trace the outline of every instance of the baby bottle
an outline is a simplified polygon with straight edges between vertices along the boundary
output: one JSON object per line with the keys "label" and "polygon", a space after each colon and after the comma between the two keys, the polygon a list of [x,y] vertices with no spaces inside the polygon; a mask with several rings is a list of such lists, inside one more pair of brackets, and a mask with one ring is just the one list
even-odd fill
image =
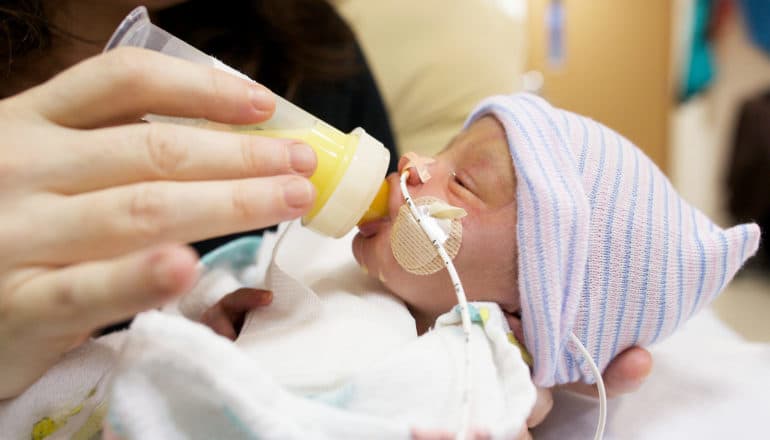
{"label": "baby bottle", "polygon": [[[311,146],[316,152],[318,167],[310,179],[317,192],[317,198],[311,209],[302,219],[302,224],[322,234],[337,238],[343,236],[359,223],[385,216],[387,212],[388,185],[384,178],[389,164],[389,151],[378,141],[359,127],[347,135],[277,95],[276,108],[272,118],[259,124],[244,126],[231,126],[200,120],[147,115],[145,119],[194,125],[209,128],[222,129],[268,137],[298,139]],[[215,67],[243,78],[247,77],[216,59],[205,54],[151,23],[146,8],[138,7],[125,18],[108,42],[105,51],[121,46],[134,46],[158,51],[168,55]]]}

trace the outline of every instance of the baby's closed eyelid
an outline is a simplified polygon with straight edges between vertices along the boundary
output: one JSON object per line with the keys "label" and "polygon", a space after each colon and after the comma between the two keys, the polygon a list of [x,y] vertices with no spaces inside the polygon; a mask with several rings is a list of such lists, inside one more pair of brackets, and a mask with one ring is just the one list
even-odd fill
{"label": "baby's closed eyelid", "polygon": [[474,192],[466,183],[466,181],[461,177],[454,173],[451,173],[448,185],[448,192],[453,197],[447,200],[451,203],[457,203],[463,206],[475,205],[479,201],[479,197]]}
{"label": "baby's closed eyelid", "polygon": [[476,195],[473,179],[465,172],[461,171],[454,170],[450,172],[452,180],[466,190]]}

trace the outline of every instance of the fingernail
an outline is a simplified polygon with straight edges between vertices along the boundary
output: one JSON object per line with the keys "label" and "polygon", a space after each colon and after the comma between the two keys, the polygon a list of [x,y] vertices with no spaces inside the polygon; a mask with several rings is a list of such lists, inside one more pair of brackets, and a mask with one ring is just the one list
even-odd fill
{"label": "fingernail", "polygon": [[269,112],[273,111],[275,104],[275,99],[273,95],[268,91],[263,88],[257,87],[255,86],[250,89],[249,96],[251,103],[255,110],[259,112]]}
{"label": "fingernail", "polygon": [[263,291],[262,293],[261,300],[262,304],[268,304],[272,302],[272,291]]}
{"label": "fingernail", "polygon": [[304,175],[310,175],[315,170],[317,161],[315,153],[311,147],[302,143],[291,143],[288,147],[290,158],[290,166],[296,173]]}
{"label": "fingernail", "polygon": [[288,181],[284,184],[284,197],[286,202],[290,207],[299,208],[307,207],[312,201],[314,189],[308,180],[299,178],[295,178]]}

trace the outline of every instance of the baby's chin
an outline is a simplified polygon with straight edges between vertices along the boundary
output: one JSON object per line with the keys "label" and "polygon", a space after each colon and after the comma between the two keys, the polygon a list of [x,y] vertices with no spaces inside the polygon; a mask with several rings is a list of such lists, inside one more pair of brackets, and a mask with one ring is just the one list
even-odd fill
{"label": "baby's chin", "polygon": [[383,251],[380,247],[387,247],[387,253],[390,254],[389,236],[391,228],[390,227],[390,218],[382,218],[359,225],[358,232],[355,236],[352,243],[353,253],[355,258],[359,265],[369,267],[369,265],[382,263],[378,257]]}
{"label": "baby's chin", "polygon": [[368,275],[377,278],[378,274],[377,267],[373,268],[377,263],[375,256],[376,256],[375,243],[377,236],[371,236],[367,237],[360,233],[358,233],[354,238],[351,245],[354,258],[359,267]]}

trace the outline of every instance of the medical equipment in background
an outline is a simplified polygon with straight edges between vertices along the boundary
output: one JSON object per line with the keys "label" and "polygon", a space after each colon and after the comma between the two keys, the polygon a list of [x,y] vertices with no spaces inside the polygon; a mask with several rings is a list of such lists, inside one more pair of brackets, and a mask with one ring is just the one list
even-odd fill
{"label": "medical equipment in background", "polygon": [[[302,218],[303,225],[319,233],[336,238],[342,237],[357,224],[387,215],[387,203],[388,185],[384,179],[388,168],[390,153],[380,142],[358,127],[347,135],[281,97],[276,95],[276,107],[273,116],[262,123],[244,126],[226,125],[200,119],[175,118],[146,114],[145,119],[152,121],[169,122],[276,138],[297,139],[310,145],[316,153],[318,165],[310,180],[317,192],[317,198],[309,213]],[[141,6],[132,11],[121,23],[105,47],[106,51],[122,46],[134,46],[152,50],[199,64],[211,66],[251,81],[248,77],[214,58],[207,55],[151,23],[147,9]]]}

